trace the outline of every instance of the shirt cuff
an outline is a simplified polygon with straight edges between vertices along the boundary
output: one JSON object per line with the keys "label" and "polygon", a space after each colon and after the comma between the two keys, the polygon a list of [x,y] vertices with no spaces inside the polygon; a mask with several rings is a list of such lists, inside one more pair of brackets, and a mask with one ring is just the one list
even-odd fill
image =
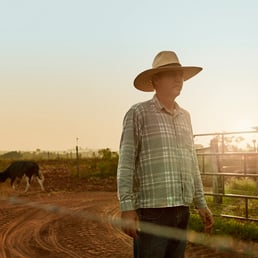
{"label": "shirt cuff", "polygon": [[125,201],[120,201],[120,210],[123,211],[135,210],[136,209],[135,204],[133,200],[123,200]]}
{"label": "shirt cuff", "polygon": [[208,207],[206,202],[205,198],[202,198],[204,199],[194,200],[194,204],[197,209],[202,208],[207,208]]}

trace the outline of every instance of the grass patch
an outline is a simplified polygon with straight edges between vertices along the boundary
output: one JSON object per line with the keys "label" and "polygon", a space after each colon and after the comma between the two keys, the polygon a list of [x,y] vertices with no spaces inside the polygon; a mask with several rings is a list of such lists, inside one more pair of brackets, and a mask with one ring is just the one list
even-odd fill
{"label": "grass patch", "polygon": [[225,192],[229,194],[236,194],[247,195],[251,195],[255,196],[256,194],[256,184],[255,180],[246,177],[242,178],[235,178],[233,177],[228,180],[225,186]]}
{"label": "grass patch", "polygon": [[[253,222],[249,222],[239,221],[238,220],[216,217],[214,218],[215,222],[214,227],[213,234],[218,235],[229,235],[237,239],[249,241],[253,241],[258,242],[258,227],[257,223]],[[204,228],[200,218],[198,214],[191,214],[189,228],[192,230],[199,232],[203,232]]]}

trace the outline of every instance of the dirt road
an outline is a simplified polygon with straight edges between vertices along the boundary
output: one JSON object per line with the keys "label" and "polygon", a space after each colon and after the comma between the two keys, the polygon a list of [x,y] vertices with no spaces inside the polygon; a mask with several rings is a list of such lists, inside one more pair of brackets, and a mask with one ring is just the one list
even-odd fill
{"label": "dirt road", "polygon": [[[29,201],[35,201],[39,204],[57,205],[60,207],[66,207],[71,214],[55,213],[39,209],[18,204],[13,205],[2,201],[0,211],[0,258],[33,257],[37,258],[50,257],[57,258],[70,257],[79,258],[83,257],[87,258],[94,257],[130,257],[131,249],[131,240],[122,234],[119,230],[108,224],[101,222],[101,218],[105,219],[108,216],[116,216],[118,212],[114,193],[90,192],[86,193],[62,193],[29,195]],[[91,221],[81,215],[82,210],[84,215],[88,213],[93,217],[95,213],[97,219],[99,218],[100,222]],[[28,196],[19,198],[28,199]]]}
{"label": "dirt road", "polygon": [[[106,222],[106,219],[118,216],[118,210],[116,196],[115,192],[85,192],[81,193],[67,192],[45,193],[36,192],[31,192],[25,195],[18,195],[19,199],[35,203],[38,207],[29,207],[23,204],[12,204],[5,201],[1,201],[0,214],[0,258],[62,258],[66,257],[77,258],[92,258],[96,257],[113,258],[132,258],[132,241],[117,228]],[[197,257],[232,257],[228,254],[217,253],[206,248],[189,245],[187,249],[186,257],[196,258]],[[61,207],[66,208],[65,211],[56,207]],[[45,210],[46,207],[49,207],[50,212]],[[244,257],[234,255],[234,257]]]}
{"label": "dirt road", "polygon": [[[20,203],[11,203],[4,200],[0,200],[0,258],[116,258],[132,258],[132,241],[110,222],[106,218],[116,218],[119,214],[118,204],[115,190],[115,180],[107,179],[101,179],[101,181],[94,179],[78,179],[70,177],[67,171],[62,169],[59,171],[45,171],[45,182],[46,192],[40,192],[38,184],[34,181],[28,193],[23,193],[24,185],[16,192],[9,189],[7,191],[0,183],[0,197],[6,197],[14,196],[15,200],[21,200],[32,203],[33,207]],[[195,246],[188,244],[186,252],[186,258],[233,258],[241,258],[246,256],[222,253],[200,246]]]}

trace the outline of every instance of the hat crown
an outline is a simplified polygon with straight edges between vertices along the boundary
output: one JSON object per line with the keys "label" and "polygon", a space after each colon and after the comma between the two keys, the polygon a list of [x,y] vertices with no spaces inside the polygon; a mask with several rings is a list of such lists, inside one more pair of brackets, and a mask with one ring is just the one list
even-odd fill
{"label": "hat crown", "polygon": [[168,65],[176,65],[181,66],[181,65],[177,56],[175,52],[171,51],[162,51],[156,55],[152,64],[152,68],[156,68]]}

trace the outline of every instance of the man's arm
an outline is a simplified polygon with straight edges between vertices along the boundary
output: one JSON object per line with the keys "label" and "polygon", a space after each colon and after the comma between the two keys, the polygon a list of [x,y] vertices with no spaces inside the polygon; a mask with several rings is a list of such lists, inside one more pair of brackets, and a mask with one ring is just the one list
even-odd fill
{"label": "man's arm", "polygon": [[117,174],[117,182],[118,196],[120,203],[120,207],[122,211],[135,210],[135,206],[136,198],[134,191],[134,184],[136,164],[137,159],[138,155],[139,137],[137,127],[137,119],[135,113],[135,109],[131,108],[125,116],[123,124],[123,130],[120,143],[120,147],[118,167]]}
{"label": "man's arm", "polygon": [[214,221],[212,213],[209,209],[206,202],[203,187],[202,180],[200,174],[197,158],[196,153],[194,159],[195,172],[195,176],[194,180],[195,186],[195,196],[194,201],[195,205],[197,208],[200,216],[204,225],[204,229],[205,233],[207,233],[211,234],[213,229]]}
{"label": "man's arm", "polygon": [[120,143],[120,152],[118,165],[117,178],[117,182],[118,196],[120,203],[121,214],[122,224],[122,230],[128,235],[134,238],[138,237],[137,236],[137,226],[139,223],[139,219],[135,209],[135,205],[136,199],[133,189],[134,183],[134,177],[136,162],[138,154],[138,148],[139,136],[137,132],[137,126],[135,114],[134,110],[131,108],[125,116],[123,124],[123,130]]}

